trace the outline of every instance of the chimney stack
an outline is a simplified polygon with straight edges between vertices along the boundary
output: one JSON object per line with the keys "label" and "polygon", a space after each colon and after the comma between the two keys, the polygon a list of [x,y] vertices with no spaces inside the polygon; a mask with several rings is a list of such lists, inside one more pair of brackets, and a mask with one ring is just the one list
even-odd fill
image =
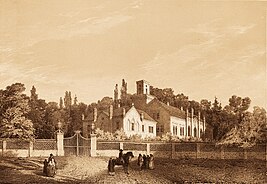
{"label": "chimney stack", "polygon": [[113,115],[113,105],[110,105],[109,110],[109,118],[112,119]]}
{"label": "chimney stack", "polygon": [[93,113],[93,121],[96,122],[97,118],[97,108],[95,106]]}
{"label": "chimney stack", "polygon": [[85,116],[82,112],[82,120],[86,119],[85,118]]}
{"label": "chimney stack", "polygon": [[122,108],[122,114],[124,118],[126,113],[126,112],[125,108]]}

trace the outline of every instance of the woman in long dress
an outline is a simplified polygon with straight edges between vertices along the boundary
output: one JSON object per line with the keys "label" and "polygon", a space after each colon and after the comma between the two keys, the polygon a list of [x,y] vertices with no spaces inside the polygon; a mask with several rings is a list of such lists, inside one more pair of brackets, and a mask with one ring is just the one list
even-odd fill
{"label": "woman in long dress", "polygon": [[155,168],[154,163],[154,157],[151,153],[150,155],[149,168],[150,169],[154,170],[153,169]]}

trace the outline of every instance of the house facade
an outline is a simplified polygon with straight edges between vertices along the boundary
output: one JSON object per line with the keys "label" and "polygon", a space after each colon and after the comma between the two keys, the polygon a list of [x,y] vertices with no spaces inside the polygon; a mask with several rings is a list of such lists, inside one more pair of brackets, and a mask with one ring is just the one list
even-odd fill
{"label": "house facade", "polygon": [[194,116],[194,109],[191,109],[191,114],[189,114],[188,110],[185,111],[181,109],[171,106],[160,101],[155,97],[150,94],[150,85],[146,80],[136,81],[137,87],[137,91],[136,95],[134,95],[133,99],[134,103],[137,108],[141,109],[151,116],[154,120],[158,122],[156,130],[157,137],[167,133],[171,133],[171,135],[177,136],[180,138],[191,138],[189,137],[201,138],[205,131],[205,117],[201,118],[200,112],[198,112],[198,116]]}
{"label": "house facade", "polygon": [[[97,112],[96,107],[93,113],[89,114],[83,121],[83,135],[87,138],[91,130],[92,124],[96,130],[98,128],[105,131],[114,133],[117,130],[123,129],[127,136],[139,135],[143,138],[160,136],[167,133],[180,138],[200,138],[204,135],[206,127],[205,117],[202,117],[199,111],[197,117],[194,113],[194,108],[190,111],[177,108],[159,101],[156,97],[150,94],[151,85],[145,80],[136,81],[136,94],[132,95],[132,101],[133,103],[131,107],[128,106],[120,107],[120,99],[118,99],[118,85],[115,86],[114,95],[114,108],[112,104],[109,109]],[[127,84],[123,79],[123,85],[121,99],[127,95]]]}
{"label": "house facade", "polygon": [[133,106],[129,108],[125,107],[119,107],[114,110],[112,104],[109,108],[109,111],[103,111],[97,112],[97,109],[95,108],[93,113],[89,114],[87,118],[83,120],[83,136],[86,137],[91,133],[92,123],[95,129],[98,128],[106,132],[110,132],[114,133],[117,130],[123,129],[127,136],[139,135],[143,138],[150,137],[156,137],[156,124],[158,123],[145,112],[141,110],[137,109]]}

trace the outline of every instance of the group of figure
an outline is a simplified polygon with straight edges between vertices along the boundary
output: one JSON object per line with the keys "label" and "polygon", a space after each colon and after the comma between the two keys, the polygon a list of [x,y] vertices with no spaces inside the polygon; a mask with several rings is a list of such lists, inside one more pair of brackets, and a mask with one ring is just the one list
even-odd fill
{"label": "group of figure", "polygon": [[124,172],[127,174],[129,174],[129,167],[130,161],[134,156],[132,152],[128,152],[125,154],[123,154],[123,150],[121,148],[119,152],[119,157],[115,159],[111,158],[109,159],[108,168],[109,175],[115,175],[115,165],[122,165],[124,169]]}
{"label": "group of figure", "polygon": [[44,160],[44,163],[43,172],[46,176],[50,177],[54,177],[56,173],[56,161],[53,155],[54,154],[50,154],[49,158]]}
{"label": "group of figure", "polygon": [[[109,175],[115,175],[115,165],[122,165],[124,169],[125,173],[129,174],[129,166],[131,158],[133,158],[134,157],[132,152],[128,152],[125,154],[123,154],[123,150],[121,148],[119,151],[119,157],[115,159],[111,158],[109,159],[108,166],[108,171]],[[140,170],[145,169],[153,169],[155,168],[154,163],[154,157],[152,154],[148,155],[143,155],[139,154],[138,161],[137,163],[140,168]]]}
{"label": "group of figure", "polygon": [[147,155],[143,154],[143,157],[140,153],[138,157],[138,161],[137,163],[140,168],[140,170],[145,169],[149,169],[153,170],[155,167],[154,162],[154,158],[153,154]]}

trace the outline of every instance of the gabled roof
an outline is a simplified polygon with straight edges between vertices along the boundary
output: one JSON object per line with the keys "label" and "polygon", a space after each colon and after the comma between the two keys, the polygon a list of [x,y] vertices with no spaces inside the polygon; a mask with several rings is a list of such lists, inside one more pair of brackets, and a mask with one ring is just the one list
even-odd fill
{"label": "gabled roof", "polygon": [[153,103],[156,103],[157,104],[166,110],[170,115],[176,117],[185,119],[183,118],[187,117],[185,116],[185,112],[181,110],[180,109],[166,104],[162,102],[157,99],[153,99],[152,101],[148,103],[148,106]]}
{"label": "gabled roof", "polygon": [[156,122],[155,120],[144,111],[139,109],[136,109],[140,115],[143,113],[144,119],[151,121],[155,121]]}

